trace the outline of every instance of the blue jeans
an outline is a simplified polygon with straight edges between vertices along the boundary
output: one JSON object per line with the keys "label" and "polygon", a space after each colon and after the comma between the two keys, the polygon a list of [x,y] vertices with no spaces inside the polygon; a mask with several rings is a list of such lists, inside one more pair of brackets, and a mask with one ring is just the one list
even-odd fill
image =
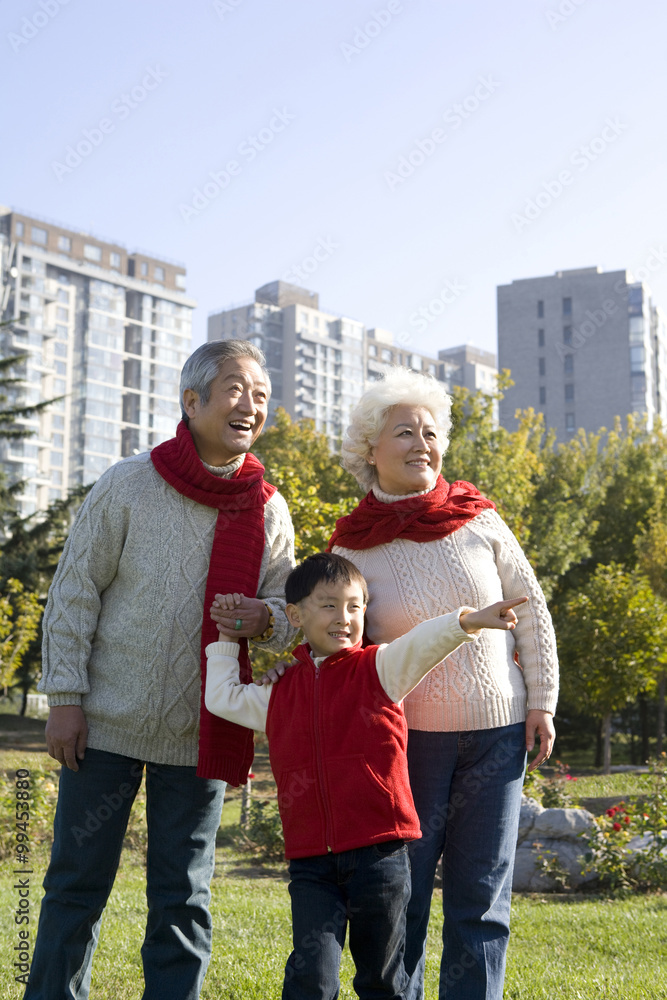
{"label": "blue jeans", "polygon": [[481,731],[444,733],[410,730],[408,745],[410,781],[423,835],[422,839],[411,843],[412,894],[408,909],[405,963],[410,980],[408,1000],[421,1000],[424,996],[424,971],[426,939],[435,872],[439,857],[443,856],[443,899],[444,921],[439,1000],[502,1000],[506,952],[508,942],[512,876],[526,755],[524,722],[508,726]]}
{"label": "blue jeans", "polygon": [[[62,768],[54,829],[54,846],[44,882],[44,892],[30,977],[23,1000],[88,1000],[93,954],[96,947],[102,915],[115,878],[131,807],[142,780],[144,762],[88,747],[78,773]],[[148,845],[146,862],[148,915],[142,953],[145,987],[143,1000],[197,1000],[211,951],[210,882],[214,870],[215,837],[220,821],[225,782],[197,778],[194,768],[147,763],[146,770]]]}
{"label": "blue jeans", "polygon": [[410,873],[407,847],[404,842],[396,840],[345,852],[291,860],[289,892],[292,900],[293,950],[287,962],[282,996],[283,1000],[336,1000],[339,994],[339,966],[348,923],[350,951],[355,964],[354,990],[360,998],[388,998],[403,1000],[408,980],[403,964],[406,907],[410,892]]}

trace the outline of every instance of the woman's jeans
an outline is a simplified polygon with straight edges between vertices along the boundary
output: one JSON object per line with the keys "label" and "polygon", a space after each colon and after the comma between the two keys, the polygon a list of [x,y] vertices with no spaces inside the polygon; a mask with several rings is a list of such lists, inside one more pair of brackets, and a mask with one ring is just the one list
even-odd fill
{"label": "woman's jeans", "polygon": [[410,873],[407,847],[403,841],[391,841],[344,852],[291,860],[289,892],[292,900],[293,950],[287,962],[282,998],[287,1000],[336,1000],[339,994],[339,966],[348,923],[350,950],[356,969],[353,985],[358,997],[403,1000],[408,981],[403,964],[406,907],[410,891]]}
{"label": "woman's jeans", "polygon": [[[115,878],[131,807],[141,782],[144,762],[88,747],[77,772],[62,768],[51,861],[44,880],[45,894],[41,908],[36,944],[25,1000],[87,1000],[90,986],[92,957],[98,940],[101,917]],[[210,882],[214,867],[215,837],[220,821],[225,782],[196,778],[195,768],[147,763],[146,770],[148,845],[146,863],[148,914],[145,938],[141,949],[145,981],[144,1000],[197,1000],[211,951]]]}
{"label": "woman's jeans", "polygon": [[445,733],[410,730],[408,745],[410,780],[423,837],[411,843],[412,895],[408,908],[405,964],[410,980],[408,1000],[421,1000],[424,996],[425,946],[436,865],[443,855],[443,899],[444,921],[439,1000],[502,1000],[507,946],[508,942],[512,879],[526,755],[524,722],[508,726],[481,731]]}

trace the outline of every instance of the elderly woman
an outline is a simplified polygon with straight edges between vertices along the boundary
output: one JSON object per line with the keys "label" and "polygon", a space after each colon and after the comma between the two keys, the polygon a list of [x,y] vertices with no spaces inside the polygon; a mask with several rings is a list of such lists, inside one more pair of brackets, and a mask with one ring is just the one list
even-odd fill
{"label": "elderly woman", "polygon": [[412,897],[409,904],[406,961],[412,1000],[424,997],[425,946],[436,865],[443,856],[443,944],[439,996],[448,1000],[501,1000],[508,939],[512,874],[526,755],[539,737],[540,749],[532,768],[549,757],[555,736],[552,720],[557,696],[557,656],[553,630],[543,594],[520,546],[491,503],[468,482],[447,483],[440,474],[450,426],[450,398],[437,381],[398,367],[367,391],[355,408],[343,447],[343,464],[369,493],[351,514],[339,520],[331,540],[332,550],[352,560],[365,576],[371,593],[365,627],[371,643],[390,642],[420,622],[465,605],[482,607],[502,599],[529,594],[529,603],[516,609],[518,624],[514,632],[486,632],[448,657],[404,701],[409,728],[408,750],[411,785],[424,837],[411,845]]}

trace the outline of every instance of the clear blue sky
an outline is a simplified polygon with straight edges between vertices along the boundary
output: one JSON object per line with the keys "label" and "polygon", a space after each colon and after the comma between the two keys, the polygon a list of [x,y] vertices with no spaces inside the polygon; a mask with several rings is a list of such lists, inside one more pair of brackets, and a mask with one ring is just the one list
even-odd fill
{"label": "clear blue sky", "polygon": [[[267,0],[113,0],[40,0],[5,0],[0,5],[0,37],[4,127],[0,202],[185,263],[189,292],[196,300],[194,344],[204,341],[209,311],[250,300],[256,287],[284,275],[321,247],[316,270],[302,283],[320,293],[321,306],[392,331],[425,353],[467,341],[495,351],[497,283],[583,266],[652,268],[649,282],[657,302],[667,308],[667,143],[665,123],[667,8],[657,0],[483,0],[275,1]],[[237,165],[227,184],[197,214],[187,211],[195,192],[232,161]],[[105,118],[109,132],[90,133],[100,142],[68,173],[60,169],[68,146],[75,146]],[[428,303],[449,286],[448,303],[431,311]],[[524,225],[519,217],[540,193],[533,219]],[[429,318],[417,325],[414,313],[426,306]]]}

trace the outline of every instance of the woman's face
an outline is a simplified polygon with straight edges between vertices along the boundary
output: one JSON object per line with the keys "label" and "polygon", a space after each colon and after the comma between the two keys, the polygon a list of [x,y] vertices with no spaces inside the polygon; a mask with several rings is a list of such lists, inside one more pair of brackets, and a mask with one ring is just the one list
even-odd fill
{"label": "woman's face", "polygon": [[442,459],[442,445],[438,438],[435,422],[429,410],[424,407],[401,404],[390,410],[385,425],[375,446],[371,448],[368,461],[376,467],[380,489],[392,495],[400,495],[414,493],[428,489],[440,471]]}

